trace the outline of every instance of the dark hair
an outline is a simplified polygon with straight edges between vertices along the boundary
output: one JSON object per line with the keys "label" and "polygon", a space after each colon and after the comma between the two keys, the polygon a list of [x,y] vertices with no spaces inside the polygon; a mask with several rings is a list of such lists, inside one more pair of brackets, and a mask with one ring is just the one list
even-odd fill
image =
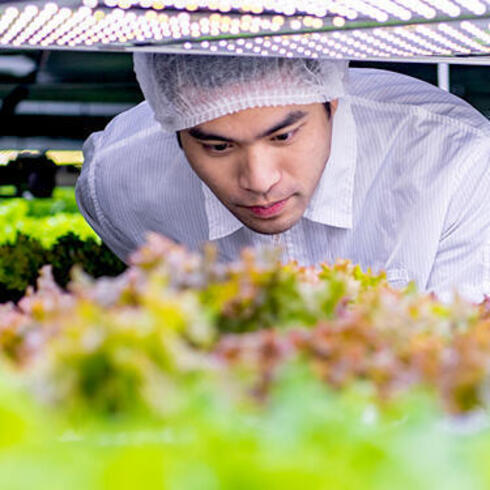
{"label": "dark hair", "polygon": [[325,103],[323,104],[326,110],[328,117],[329,119],[331,116],[331,108],[330,103],[328,100],[327,102],[323,102]]}
{"label": "dark hair", "polygon": [[[324,102],[323,104],[327,113],[328,118],[332,117],[331,116],[331,111],[330,102],[326,101],[328,102]],[[181,137],[180,136],[180,131],[177,131],[176,134],[178,144],[181,149],[182,149]]]}

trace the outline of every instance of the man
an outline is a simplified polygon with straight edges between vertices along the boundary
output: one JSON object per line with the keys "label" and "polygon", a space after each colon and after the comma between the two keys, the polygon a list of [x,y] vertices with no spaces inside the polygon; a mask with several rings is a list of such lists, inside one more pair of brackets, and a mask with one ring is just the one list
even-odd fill
{"label": "man", "polygon": [[152,229],[195,250],[208,240],[216,243],[222,260],[234,260],[244,246],[280,245],[284,261],[295,260],[307,266],[347,257],[365,269],[386,270],[389,281],[397,288],[415,280],[419,288],[449,297],[455,288],[470,300],[479,301],[490,292],[490,122],[460,99],[423,82],[387,71],[348,68],[344,61],[153,54],[136,54],[135,71],[147,101],[115,118],[104,131],[91,136],[84,147],[85,161],[77,187],[78,206],[92,227],[124,261]]}

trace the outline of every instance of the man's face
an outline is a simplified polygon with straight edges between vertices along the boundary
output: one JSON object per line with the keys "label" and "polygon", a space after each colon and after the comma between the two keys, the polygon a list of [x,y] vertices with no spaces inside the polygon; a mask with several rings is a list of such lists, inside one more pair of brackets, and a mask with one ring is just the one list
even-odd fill
{"label": "man's face", "polygon": [[248,109],[212,120],[180,133],[182,147],[191,166],[196,173],[208,186],[222,203],[247,227],[261,234],[277,234],[289,229],[302,217],[315,190],[330,153],[332,118],[338,102],[334,100],[331,104],[332,117],[329,117],[323,104],[294,105]]}

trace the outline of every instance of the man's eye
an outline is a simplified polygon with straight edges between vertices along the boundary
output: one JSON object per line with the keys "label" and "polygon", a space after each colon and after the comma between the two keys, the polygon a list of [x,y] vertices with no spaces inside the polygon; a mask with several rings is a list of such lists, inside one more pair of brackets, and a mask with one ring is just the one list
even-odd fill
{"label": "man's eye", "polygon": [[216,152],[223,152],[229,149],[231,144],[227,143],[222,143],[220,144],[203,144],[203,147],[208,150]]}
{"label": "man's eye", "polygon": [[289,141],[292,137],[294,135],[295,131],[291,131],[277,135],[273,138],[274,141],[285,142]]}

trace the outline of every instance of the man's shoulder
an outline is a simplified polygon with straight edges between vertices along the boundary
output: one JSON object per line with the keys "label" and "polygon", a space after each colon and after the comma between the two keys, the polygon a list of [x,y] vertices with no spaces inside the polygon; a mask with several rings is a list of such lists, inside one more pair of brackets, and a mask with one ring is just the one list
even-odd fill
{"label": "man's shoulder", "polygon": [[442,125],[457,126],[482,135],[490,135],[490,123],[484,115],[462,99],[427,82],[409,76],[386,70],[362,68],[350,68],[349,73],[349,93],[353,103],[373,110],[405,113],[411,113],[416,117],[427,119],[438,120]]}
{"label": "man's shoulder", "polygon": [[126,192],[131,190],[140,195],[140,200],[152,189],[157,193],[174,188],[176,184],[182,186],[189,182],[190,172],[183,153],[178,146],[177,139],[174,133],[165,132],[154,118],[152,110],[147,103],[143,102],[135,107],[116,116],[103,131],[92,134],[85,143],[83,148],[85,160],[82,173],[91,172],[98,186],[103,188],[107,186],[112,187],[117,182],[119,188]]}
{"label": "man's shoulder", "polygon": [[165,132],[154,118],[153,112],[148,103],[145,101],[126,111],[121,113],[112,119],[103,131],[97,133],[99,143],[98,145],[101,152],[109,151],[115,146],[120,147],[126,144],[132,144],[137,141],[142,142],[146,139],[150,139],[156,135],[162,140],[171,140],[175,135]]}
{"label": "man's shoulder", "polygon": [[186,232],[196,239],[207,232],[207,223],[203,205],[203,197],[200,181],[192,171],[179,147],[174,133],[166,133],[153,118],[153,113],[147,104],[143,103],[117,116],[102,132],[94,133],[83,146],[85,159],[77,186],[77,197],[81,211],[101,237],[122,257],[126,257],[130,251],[143,241],[148,230],[157,231],[177,241],[184,241]]}

